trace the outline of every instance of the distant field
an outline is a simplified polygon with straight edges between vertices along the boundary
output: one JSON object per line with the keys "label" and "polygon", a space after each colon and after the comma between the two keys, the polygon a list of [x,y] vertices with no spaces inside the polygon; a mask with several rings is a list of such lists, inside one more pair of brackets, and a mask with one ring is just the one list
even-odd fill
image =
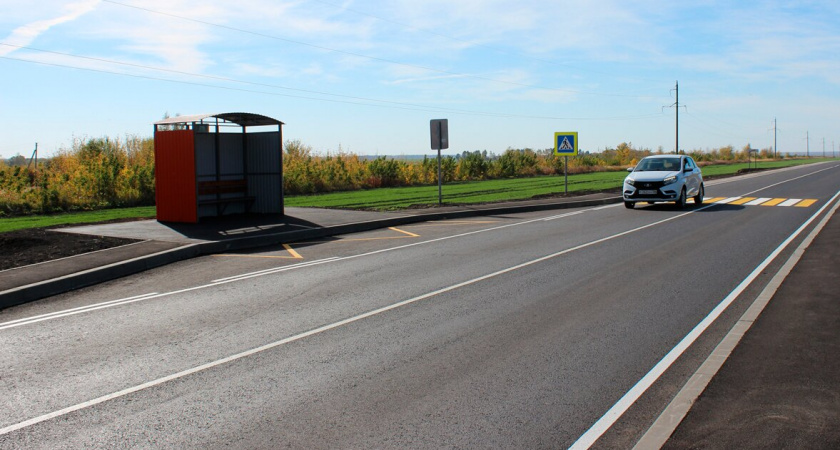
{"label": "distant field", "polygon": [[[434,186],[387,188],[289,197],[285,198],[285,205],[293,207],[313,207],[355,209],[396,210],[415,206],[438,205],[438,186]],[[520,200],[549,195],[558,195],[564,192],[564,176],[542,176],[537,177],[482,181],[445,184],[443,188],[443,204],[465,204]],[[573,175],[569,175],[569,193],[600,191],[620,188],[627,171],[616,171]],[[702,168],[704,176],[709,177],[736,174],[739,170],[756,167],[755,163],[749,164],[744,163],[727,165],[710,165]],[[825,161],[825,159],[811,159],[809,160],[790,160],[758,163],[758,169],[778,168]]]}
{"label": "distant field", "polygon": [[[290,197],[285,198],[285,206],[383,210],[396,210],[417,206],[438,205],[438,187],[434,186],[387,188]],[[482,181],[447,184],[443,186],[443,204],[468,204],[530,199],[536,197],[562,194],[564,190],[564,180],[562,176],[544,176],[538,177]],[[0,219],[0,233],[29,228],[37,228],[76,224],[95,223],[123,219],[155,218],[155,206],[146,207],[109,209],[85,212],[49,215],[16,217]],[[624,171],[572,175],[568,177],[569,183],[568,190],[570,194],[608,190],[620,188],[622,181],[626,175]],[[749,166],[745,163],[728,165],[710,165],[702,168],[704,176],[709,177],[733,174]],[[833,159],[789,160],[757,163],[759,169],[776,168],[820,162]]]}
{"label": "distant field", "polygon": [[[385,188],[304,196],[286,197],[285,206],[296,206],[386,210],[402,209],[414,206],[434,205],[438,203],[438,185],[417,187]],[[468,182],[447,184],[443,186],[444,204],[461,204],[493,202],[531,198],[537,196],[564,193],[564,181],[562,176],[545,176],[539,177]],[[605,172],[569,176],[569,192],[605,190],[618,187],[625,176],[626,172]]]}

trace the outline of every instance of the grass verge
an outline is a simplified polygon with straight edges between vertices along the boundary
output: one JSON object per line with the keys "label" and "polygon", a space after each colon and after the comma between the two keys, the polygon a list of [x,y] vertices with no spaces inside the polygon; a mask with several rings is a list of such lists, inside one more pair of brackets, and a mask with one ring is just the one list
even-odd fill
{"label": "grass verge", "polygon": [[[285,206],[381,210],[395,210],[421,206],[438,205],[438,186],[431,186],[388,188],[289,197],[285,199]],[[564,191],[564,180],[562,176],[542,176],[538,177],[455,183],[443,185],[444,204],[464,204],[522,200],[554,195],[562,195]],[[96,223],[125,219],[137,219],[154,218],[156,213],[155,206],[145,207],[120,208],[74,213],[16,217],[0,219],[0,233],[22,229],[51,227],[65,225]],[[627,172],[618,171],[570,175],[568,188],[569,194],[619,189]],[[755,164],[740,163],[734,164],[708,165],[702,168],[704,177],[710,177],[730,175],[755,166]],[[761,162],[757,164],[758,169],[771,169],[827,161],[835,159],[814,158],[806,159]]]}
{"label": "grass verge", "polygon": [[[312,207],[354,209],[393,210],[434,205],[438,205],[438,186],[429,186],[388,188],[285,197],[285,205],[292,207]],[[536,177],[467,182],[444,184],[443,189],[443,205],[450,205],[521,200],[564,194],[564,176],[538,176]],[[618,171],[616,172],[602,172],[573,175],[568,176],[568,190],[570,194],[619,189],[628,172]],[[756,163],[708,165],[702,168],[704,177],[711,177],[731,175],[745,169],[756,168]],[[805,160],[760,161],[757,165],[757,169],[771,169],[819,162],[829,160],[820,158]]]}
{"label": "grass verge", "polygon": [[16,217],[0,219],[0,233],[23,229],[51,227],[65,225],[96,223],[125,219],[155,218],[157,208],[153,206],[143,207],[120,208],[81,212],[47,215],[39,215]]}

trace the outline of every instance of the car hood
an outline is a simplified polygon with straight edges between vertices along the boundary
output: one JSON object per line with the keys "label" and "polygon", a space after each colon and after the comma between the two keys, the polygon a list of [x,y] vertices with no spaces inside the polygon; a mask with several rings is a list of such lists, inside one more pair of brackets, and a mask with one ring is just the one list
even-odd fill
{"label": "car hood", "polygon": [[677,171],[642,171],[640,172],[633,172],[628,175],[627,178],[637,181],[661,181],[668,177],[672,175],[677,175],[681,172]]}

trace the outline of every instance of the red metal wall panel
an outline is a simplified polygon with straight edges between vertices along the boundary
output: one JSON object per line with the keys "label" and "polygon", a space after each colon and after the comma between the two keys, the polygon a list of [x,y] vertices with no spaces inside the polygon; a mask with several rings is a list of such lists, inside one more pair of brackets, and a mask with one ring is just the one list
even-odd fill
{"label": "red metal wall panel", "polygon": [[157,220],[167,222],[183,222],[194,223],[198,221],[197,212],[194,135],[192,130],[173,130],[171,131],[156,131],[155,136],[155,165]]}

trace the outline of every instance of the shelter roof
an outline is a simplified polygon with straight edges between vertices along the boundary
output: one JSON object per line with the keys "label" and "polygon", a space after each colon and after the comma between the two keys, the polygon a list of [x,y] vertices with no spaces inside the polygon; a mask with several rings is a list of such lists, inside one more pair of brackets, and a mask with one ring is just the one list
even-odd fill
{"label": "shelter roof", "polygon": [[201,122],[206,119],[212,118],[216,118],[245,127],[250,126],[283,125],[283,122],[273,118],[253,113],[235,112],[229,113],[203,114],[171,117],[155,122],[154,125],[180,124],[185,123],[194,123]]}

